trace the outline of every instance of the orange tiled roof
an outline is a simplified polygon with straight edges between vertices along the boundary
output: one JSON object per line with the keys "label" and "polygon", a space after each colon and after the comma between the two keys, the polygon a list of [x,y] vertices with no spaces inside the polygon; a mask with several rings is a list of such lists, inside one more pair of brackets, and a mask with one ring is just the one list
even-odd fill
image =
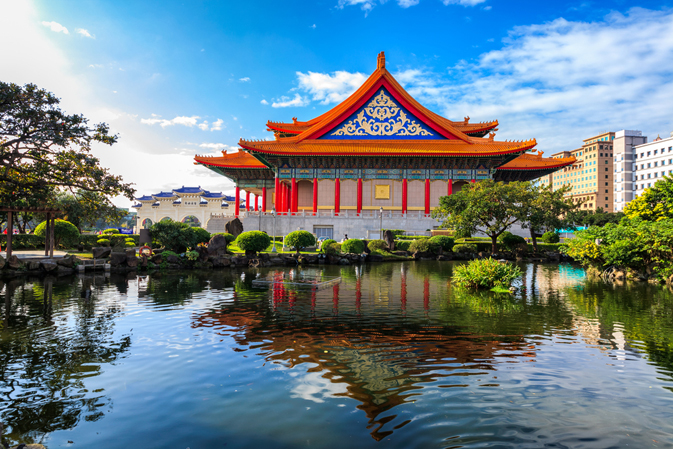
{"label": "orange tiled roof", "polygon": [[258,169],[267,168],[266,165],[261,162],[251,155],[244,151],[239,150],[235,153],[227,153],[223,151],[223,156],[204,156],[196,155],[194,159],[196,164],[200,164],[210,166],[229,168],[245,168]]}
{"label": "orange tiled roof", "polygon": [[274,141],[240,141],[239,145],[247,150],[259,153],[279,155],[311,156],[315,155],[356,156],[370,156],[374,155],[391,156],[466,156],[485,157],[505,154],[522,153],[532,148],[536,145],[535,139],[525,141],[503,142],[493,141],[487,138],[475,138],[467,137],[468,142],[454,139],[448,140],[334,140],[315,139],[305,140],[297,142],[295,138],[284,138]]}
{"label": "orange tiled roof", "polygon": [[498,170],[538,170],[542,169],[546,170],[562,168],[576,162],[576,158],[572,156],[568,158],[543,158],[542,155],[544,153],[540,151],[536,154],[524,154],[499,167]]}

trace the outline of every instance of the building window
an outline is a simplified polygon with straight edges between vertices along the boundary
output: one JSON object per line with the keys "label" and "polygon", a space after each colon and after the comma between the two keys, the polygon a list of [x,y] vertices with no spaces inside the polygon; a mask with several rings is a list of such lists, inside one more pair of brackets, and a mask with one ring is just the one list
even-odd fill
{"label": "building window", "polygon": [[313,228],[313,232],[319,240],[322,236],[326,239],[332,239],[333,237],[333,226],[314,226]]}
{"label": "building window", "polygon": [[658,162],[656,160],[654,163],[655,168],[656,167],[658,166]]}
{"label": "building window", "polygon": [[657,155],[658,154],[658,150],[654,150],[654,155]]}

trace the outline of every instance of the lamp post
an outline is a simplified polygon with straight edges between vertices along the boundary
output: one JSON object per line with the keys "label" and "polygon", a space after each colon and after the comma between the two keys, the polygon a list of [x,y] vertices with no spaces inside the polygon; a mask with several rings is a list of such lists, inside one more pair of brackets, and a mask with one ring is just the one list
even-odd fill
{"label": "lamp post", "polygon": [[383,240],[382,223],[383,209],[381,205],[380,210],[380,239]]}
{"label": "lamp post", "polygon": [[274,206],[272,209],[273,221],[273,225],[272,244],[272,248],[271,253],[276,253],[277,251],[275,245],[276,217],[276,210]]}

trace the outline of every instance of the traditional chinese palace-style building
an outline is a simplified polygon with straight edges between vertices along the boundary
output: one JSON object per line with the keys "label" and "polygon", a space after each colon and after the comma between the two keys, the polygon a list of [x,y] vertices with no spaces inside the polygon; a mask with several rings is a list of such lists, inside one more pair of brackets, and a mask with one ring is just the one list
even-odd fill
{"label": "traditional chinese palace-style building", "polygon": [[241,189],[260,198],[259,213],[244,208],[241,213],[238,202],[231,212],[242,217],[246,230],[259,229],[272,232],[267,216],[275,209],[279,220],[278,234],[304,228],[319,235],[367,237],[364,231],[378,231],[380,227],[424,231],[440,224],[430,216],[441,196],[454,194],[467,183],[491,178],[497,181],[532,180],[574,163],[573,157],[559,159],[543,158],[541,152],[529,153],[536,145],[535,139],[519,141],[495,141],[498,121],[471,123],[468,117],[461,121],[451,121],[427,109],[410,96],[386,69],[385,56],[379,53],[377,68],[359,89],[337,106],[312,120],[285,123],[267,122],[268,129],[274,133],[275,140],[248,141],[241,138],[239,151],[218,157],[196,156],[195,163],[202,165],[234,181],[236,188],[235,198],[239,199]]}

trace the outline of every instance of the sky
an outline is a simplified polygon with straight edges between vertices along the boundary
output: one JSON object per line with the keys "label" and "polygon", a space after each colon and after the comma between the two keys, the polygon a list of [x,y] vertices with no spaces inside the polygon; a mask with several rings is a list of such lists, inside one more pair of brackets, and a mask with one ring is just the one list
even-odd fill
{"label": "sky", "polygon": [[[334,107],[355,90],[376,69],[376,55],[384,50],[388,70],[424,106],[452,120],[500,121],[496,140],[536,138],[545,155],[580,147],[583,139],[605,131],[640,130],[650,139],[669,136],[673,128],[673,0],[659,1],[379,0],[248,1],[0,0],[0,81],[20,84],[33,83],[59,96],[64,112],[82,114],[93,123],[105,122],[120,139],[116,145],[94,147],[101,164],[133,184],[139,196],[186,186],[200,186],[208,190],[233,194],[234,183],[192,162],[194,156],[236,151],[238,139],[270,139],[266,121],[308,120]],[[132,205],[127,198],[114,199],[121,208]]]}

